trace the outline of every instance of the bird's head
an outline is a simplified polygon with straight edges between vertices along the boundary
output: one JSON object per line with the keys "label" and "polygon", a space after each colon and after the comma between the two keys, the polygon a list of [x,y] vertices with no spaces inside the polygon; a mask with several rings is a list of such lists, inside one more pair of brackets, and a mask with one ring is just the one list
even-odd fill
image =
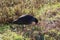
{"label": "bird's head", "polygon": [[35,18],[35,24],[37,24],[38,23],[38,19]]}
{"label": "bird's head", "polygon": [[36,18],[34,18],[32,22],[32,25],[34,25],[38,24],[38,19]]}

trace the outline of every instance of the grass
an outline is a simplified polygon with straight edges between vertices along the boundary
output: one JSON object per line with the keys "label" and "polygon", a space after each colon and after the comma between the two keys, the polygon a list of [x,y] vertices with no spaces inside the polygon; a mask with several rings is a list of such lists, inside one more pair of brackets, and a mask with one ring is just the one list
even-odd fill
{"label": "grass", "polygon": [[[26,40],[30,40],[30,38],[27,37],[26,38],[24,36],[20,35],[15,32],[14,32],[10,30],[10,25],[2,25],[0,26],[0,34],[1,36],[0,37],[1,37],[1,40],[24,40],[25,38]],[[58,14],[57,16],[51,17],[50,19],[49,17],[46,17],[45,12],[49,11],[50,10],[50,11],[55,11],[57,8],[60,8],[60,3],[52,4],[52,5],[46,4],[38,10],[33,10],[35,14],[34,15],[36,15],[37,18],[39,19],[38,17],[41,16],[42,19],[44,19],[41,21],[46,20],[46,19],[50,21],[50,20],[56,20],[55,17],[57,18],[58,17],[60,18],[60,15],[59,14],[60,14],[60,12],[57,12],[57,14]],[[44,34],[44,38],[45,40],[60,40],[60,31],[55,29],[55,28],[52,29],[51,27],[51,30],[48,30],[48,32],[46,34]],[[36,28],[35,26],[32,26],[32,28],[34,28],[34,32],[33,33],[35,32],[35,34],[37,35],[37,34],[39,31],[43,31],[45,26],[44,26],[44,23],[43,26],[38,25]],[[8,9],[9,15],[14,15],[14,13],[15,11],[13,7],[10,7],[10,11]],[[22,12],[25,10],[26,13],[29,13],[29,11],[32,11],[28,9],[25,9]],[[10,14],[11,12],[12,14]],[[58,27],[57,25],[56,27]],[[27,33],[26,31],[25,33]],[[47,28],[45,29],[46,30]],[[19,8],[18,9],[19,9]],[[59,16],[58,15],[59,15]],[[28,26],[29,27],[29,26]],[[31,27],[31,26],[30,26]],[[30,31],[29,31],[30,32]],[[42,33],[43,34],[43,33]],[[34,35],[34,34],[33,35]]]}

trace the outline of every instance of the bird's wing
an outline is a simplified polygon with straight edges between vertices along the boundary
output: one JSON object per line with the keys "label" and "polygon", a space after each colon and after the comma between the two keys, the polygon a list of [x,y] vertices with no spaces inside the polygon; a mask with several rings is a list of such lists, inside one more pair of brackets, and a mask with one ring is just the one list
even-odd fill
{"label": "bird's wing", "polygon": [[[23,15],[18,18],[21,18],[27,15],[27,14]],[[13,20],[15,21],[19,20],[17,19]]]}
{"label": "bird's wing", "polygon": [[26,16],[27,14],[20,16],[19,18]]}

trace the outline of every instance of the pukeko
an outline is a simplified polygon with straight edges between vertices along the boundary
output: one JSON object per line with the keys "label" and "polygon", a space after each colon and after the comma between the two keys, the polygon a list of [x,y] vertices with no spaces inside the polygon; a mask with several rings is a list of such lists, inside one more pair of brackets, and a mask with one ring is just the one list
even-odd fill
{"label": "pukeko", "polygon": [[23,15],[21,16],[17,19],[12,22],[14,24],[25,25],[33,24],[37,24],[38,22],[37,18],[36,18],[31,15]]}
{"label": "pukeko", "polygon": [[[22,29],[26,28],[25,27],[25,25],[31,25],[29,24],[36,25],[38,22],[37,18],[36,18],[31,15],[23,15],[21,16],[12,22],[12,24],[15,24],[22,25]],[[11,25],[10,28],[14,29],[16,28],[13,28]],[[17,28],[19,28],[18,26]]]}

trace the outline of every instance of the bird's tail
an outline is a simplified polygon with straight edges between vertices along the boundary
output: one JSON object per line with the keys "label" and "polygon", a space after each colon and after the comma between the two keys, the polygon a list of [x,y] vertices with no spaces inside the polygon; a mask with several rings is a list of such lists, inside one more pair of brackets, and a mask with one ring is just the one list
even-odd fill
{"label": "bird's tail", "polygon": [[16,21],[13,21],[12,24],[16,24]]}
{"label": "bird's tail", "polygon": [[7,20],[7,24],[13,24],[13,20],[9,20],[8,22]]}

